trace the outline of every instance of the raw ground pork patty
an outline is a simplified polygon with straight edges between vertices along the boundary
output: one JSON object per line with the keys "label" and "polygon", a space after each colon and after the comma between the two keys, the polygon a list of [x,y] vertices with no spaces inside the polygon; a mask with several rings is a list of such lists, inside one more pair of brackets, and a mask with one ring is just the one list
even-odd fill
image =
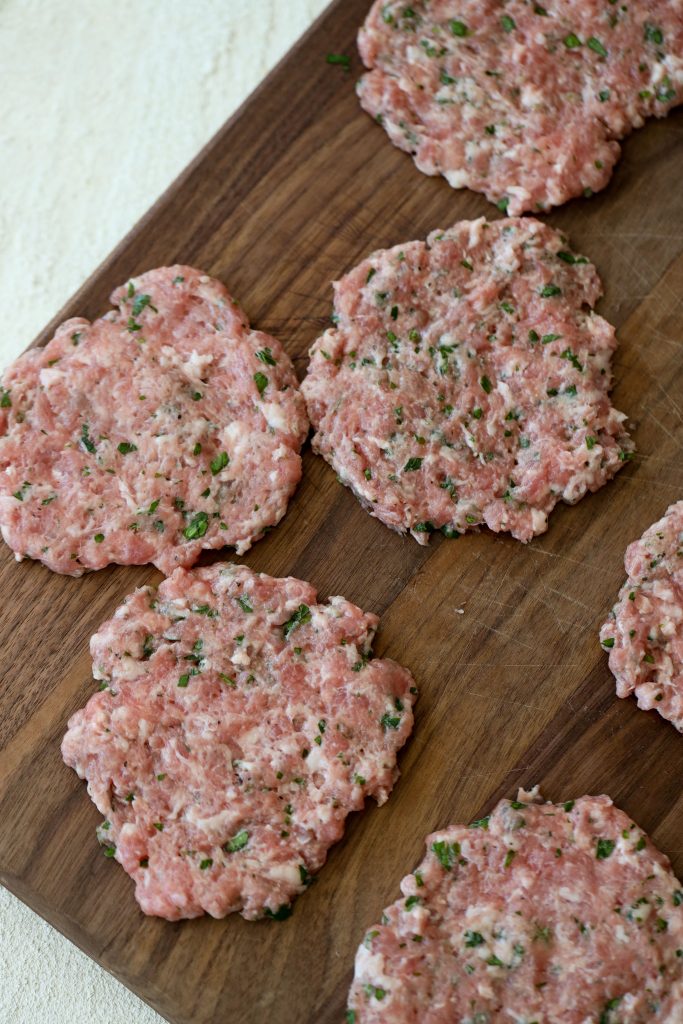
{"label": "raw ground pork patty", "polygon": [[621,698],[635,694],[639,707],[646,710],[655,709],[683,733],[683,500],[671,506],[663,518],[646,530],[642,538],[628,546],[625,558],[625,566],[628,577],[619,594],[618,601],[599,635],[603,648],[609,651],[609,666],[617,681],[617,693]]}
{"label": "raw ground pork patty", "polygon": [[337,596],[319,605],[311,585],[292,578],[276,579],[225,563],[204,569],[178,570],[156,590],[146,587],[132,594],[90,642],[95,676],[103,681],[100,691],[70,720],[62,751],[65,762],[88,781],[88,792],[106,820],[99,830],[100,840],[136,882],[136,896],[143,912],[174,920],[208,913],[219,918],[238,910],[248,919],[287,915],[291,899],[303,890],[326,859],[328,848],[341,838],[347,814],[362,809],[367,795],[384,804],[397,777],[397,753],[411,733],[416,689],[410,673],[392,661],[371,658],[371,644],[379,619]]}
{"label": "raw ground pork patty", "polygon": [[683,100],[683,0],[630,0],[626,5],[612,0],[548,0],[543,5],[522,0],[417,0],[409,6],[401,0],[376,0],[358,39],[361,56],[369,71],[358,84],[361,106],[382,124],[394,144],[412,154],[418,169],[429,175],[442,174],[454,188],[468,187],[482,193],[509,213],[544,210],[582,194],[589,195],[605,187],[621,151],[618,141],[651,116],[661,117]]}
{"label": "raw ground pork patty", "polygon": [[455,826],[428,837],[426,859],[401,884],[403,897],[384,912],[381,923],[369,929],[358,951],[347,1017],[349,1024],[644,1024],[680,1024],[683,995],[683,892],[667,860],[636,825],[605,796],[585,797],[559,805],[541,802],[536,789],[500,803],[489,817],[468,826]]}
{"label": "raw ground pork patty", "polygon": [[616,345],[614,328],[590,310],[602,291],[596,269],[584,258],[572,254],[564,237],[540,222],[527,218],[457,223],[450,231],[432,233],[428,239],[374,253],[335,285],[335,326],[313,344],[308,375],[302,386],[315,432],[313,443],[370,512],[396,531],[409,530],[420,543],[427,543],[431,531],[441,528],[449,537],[483,524],[526,541],[547,529],[547,516],[559,500],[573,503],[603,485],[631,455],[631,445],[622,425],[625,417],[610,405],[611,357]]}
{"label": "raw ground pork patty", "polygon": [[5,372],[0,391],[0,527],[5,540],[18,556],[42,560],[50,569],[73,576],[114,563],[133,564],[152,562],[168,575],[177,565],[193,565],[203,548],[234,546],[241,555],[282,517],[301,475],[300,449],[309,428],[291,361],[276,338],[250,330],[247,318],[222,284],[189,267],[176,266],[149,271],[116,290],[111,297],[116,309],[93,323],[76,318],[63,323],[48,346],[26,352]]}

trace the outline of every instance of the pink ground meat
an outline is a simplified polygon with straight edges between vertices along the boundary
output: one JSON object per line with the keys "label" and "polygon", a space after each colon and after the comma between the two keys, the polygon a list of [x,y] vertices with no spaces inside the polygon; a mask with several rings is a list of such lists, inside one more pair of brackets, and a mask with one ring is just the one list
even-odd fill
{"label": "pink ground meat", "polygon": [[208,913],[218,918],[239,910],[246,919],[287,916],[292,898],[303,891],[325,861],[329,847],[341,838],[348,813],[362,809],[367,795],[384,804],[398,776],[397,754],[411,732],[416,689],[410,672],[389,660],[372,659],[371,645],[379,620],[338,596],[318,605],[314,588],[294,578],[276,579],[228,563],[191,571],[179,569],[159,587],[136,590],[91,640],[91,654],[101,689],[71,718],[62,749],[65,762],[87,781],[89,794],[106,820],[99,830],[100,840],[134,880],[136,897],[144,913],[175,920]]}
{"label": "pink ground meat", "polygon": [[586,258],[573,254],[564,236],[538,221],[526,218],[457,223],[451,230],[433,232],[425,242],[412,242],[373,254],[335,284],[335,326],[313,344],[308,374],[302,387],[315,433],[313,444],[372,514],[397,531],[408,530],[423,545],[435,529],[453,536],[482,525],[526,541],[547,529],[548,515],[560,499],[571,504],[600,487],[630,459],[632,446],[623,426],[625,416],[610,405],[611,358],[617,344],[613,327],[591,309],[602,291],[597,272]]}
{"label": "pink ground meat", "polygon": [[627,547],[625,566],[628,578],[620,592],[618,600],[608,620],[602,627],[600,638],[604,649],[609,651],[609,666],[616,679],[618,696],[625,697],[635,694],[639,708],[646,710],[655,709],[683,733],[683,500],[671,506],[663,518],[647,529],[641,538]]}
{"label": "pink ground meat", "polygon": [[605,796],[583,798],[560,805],[542,802],[536,790],[519,794],[517,801],[501,801],[490,816],[467,827],[457,825],[427,837],[426,859],[401,883],[402,898],[385,910],[380,923],[369,928],[358,951],[347,1016],[348,1024],[598,1024],[680,1024],[683,1017],[683,892],[667,860],[636,825]]}
{"label": "pink ground meat", "polygon": [[629,0],[628,4],[601,0],[548,0],[542,4],[518,0],[419,0],[409,5],[401,0],[376,0],[359,35],[360,54],[369,71],[358,84],[361,106],[383,125],[393,143],[413,155],[417,168],[429,175],[442,174],[454,188],[468,187],[482,193],[509,213],[544,210],[580,195],[589,195],[605,187],[621,151],[618,141],[651,116],[662,117],[683,99],[683,0]]}
{"label": "pink ground meat", "polygon": [[251,330],[243,312],[220,283],[187,266],[156,269],[129,281],[111,295],[115,309],[93,323],[78,318],[63,323],[47,346],[26,352],[5,372],[0,390],[0,530],[18,558],[36,558],[55,571],[76,576],[111,563],[134,564],[152,562],[168,575],[177,565],[192,566],[203,549],[232,546],[241,554],[281,519],[301,475],[300,449],[309,428],[292,364],[277,339]]}

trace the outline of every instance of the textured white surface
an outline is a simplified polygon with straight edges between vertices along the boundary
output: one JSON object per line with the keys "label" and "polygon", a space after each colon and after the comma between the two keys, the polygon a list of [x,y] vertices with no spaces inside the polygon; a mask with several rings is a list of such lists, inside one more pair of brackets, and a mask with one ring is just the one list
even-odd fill
{"label": "textured white surface", "polygon": [[324,8],[326,0],[132,0],[0,0],[0,152],[3,158],[0,173],[0,296],[12,309],[12,332],[0,338],[0,367],[19,354],[60,307]]}
{"label": "textured white surface", "polygon": [[[91,0],[0,0],[0,154],[0,307],[11,311],[12,330],[0,336],[0,367],[15,357],[151,204],[326,5],[327,0]],[[161,1019],[4,890],[0,889],[0,1024],[95,1024],[159,1024]]]}

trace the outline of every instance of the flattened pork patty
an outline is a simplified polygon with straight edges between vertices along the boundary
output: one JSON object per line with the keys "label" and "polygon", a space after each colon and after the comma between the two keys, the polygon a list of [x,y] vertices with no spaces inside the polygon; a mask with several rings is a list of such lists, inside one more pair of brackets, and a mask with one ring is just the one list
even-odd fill
{"label": "flattened pork patty", "polygon": [[609,666],[616,679],[618,696],[625,697],[635,694],[639,708],[646,710],[655,709],[683,733],[683,501],[670,506],[663,518],[647,529],[641,538],[628,547],[625,558],[627,580],[620,591],[618,600],[600,634],[602,647],[609,652]]}
{"label": "flattened pork patty", "polygon": [[548,515],[560,499],[571,504],[600,487],[631,457],[631,444],[623,425],[625,417],[610,405],[611,358],[617,344],[613,327],[591,309],[602,291],[594,265],[572,253],[564,236],[530,217],[487,222],[484,218],[430,234],[429,239],[374,253],[335,284],[335,326],[313,344],[308,375],[301,386],[316,433],[312,443],[372,514],[397,531],[409,530],[420,543],[427,543],[431,532],[441,528],[449,537],[482,525],[526,541],[547,529]]}
{"label": "flattened pork patty", "polygon": [[411,732],[416,689],[410,672],[390,660],[371,659],[371,644],[379,620],[338,596],[318,605],[314,588],[294,578],[276,579],[228,563],[191,571],[179,569],[156,590],[148,587],[135,591],[91,640],[95,677],[102,680],[101,690],[71,718],[62,749],[65,762],[87,780],[89,794],[106,819],[98,833],[108,855],[115,856],[135,882],[137,900],[145,913],[173,920],[208,914],[219,918],[238,910],[248,919],[286,916],[293,896],[301,892],[323,864],[330,846],[341,838],[347,814],[362,809],[366,796],[385,802],[398,775],[397,753]]}
{"label": "flattened pork patty", "polygon": [[605,796],[585,797],[559,805],[542,802],[536,790],[500,802],[490,817],[466,826],[455,826],[428,836],[426,859],[401,883],[402,898],[385,910],[381,922],[369,929],[358,951],[347,1016],[348,1024],[454,1024],[528,1022],[559,1024],[680,1024],[683,1001],[683,892],[667,860],[636,825]]}
{"label": "flattened pork patty", "polygon": [[94,323],[76,318],[63,323],[47,346],[24,353],[4,374],[0,396],[0,530],[19,559],[31,556],[58,572],[77,576],[110,563],[137,564],[152,562],[168,575],[177,565],[191,566],[204,548],[234,547],[241,554],[281,519],[301,475],[300,449],[309,428],[291,361],[276,338],[250,330],[247,318],[222,284],[189,267],[176,266],[149,271],[116,290],[111,297],[116,308]]}
{"label": "flattened pork patty", "polygon": [[400,0],[376,0],[359,35],[360,54],[369,71],[358,84],[362,107],[384,126],[393,144],[411,153],[418,168],[428,175],[442,174],[454,188],[468,187],[482,193],[510,214],[549,209],[575,196],[591,194],[605,187],[620,154],[619,140],[651,116],[663,117],[672,107],[683,102],[683,0],[631,0],[626,4],[603,0],[548,0],[542,4],[519,0],[419,0],[409,5]]}

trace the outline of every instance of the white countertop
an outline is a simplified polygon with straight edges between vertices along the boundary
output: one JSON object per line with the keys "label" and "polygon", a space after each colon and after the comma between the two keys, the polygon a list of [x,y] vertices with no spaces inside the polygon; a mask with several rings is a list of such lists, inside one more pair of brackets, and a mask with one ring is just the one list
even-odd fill
{"label": "white countertop", "polygon": [[[0,340],[0,368],[17,356],[327,4],[325,0],[87,0],[0,0],[0,63],[3,85],[0,94],[0,238],[0,305],[8,314]],[[0,1024],[160,1024],[160,1018],[7,892],[0,888]]]}

